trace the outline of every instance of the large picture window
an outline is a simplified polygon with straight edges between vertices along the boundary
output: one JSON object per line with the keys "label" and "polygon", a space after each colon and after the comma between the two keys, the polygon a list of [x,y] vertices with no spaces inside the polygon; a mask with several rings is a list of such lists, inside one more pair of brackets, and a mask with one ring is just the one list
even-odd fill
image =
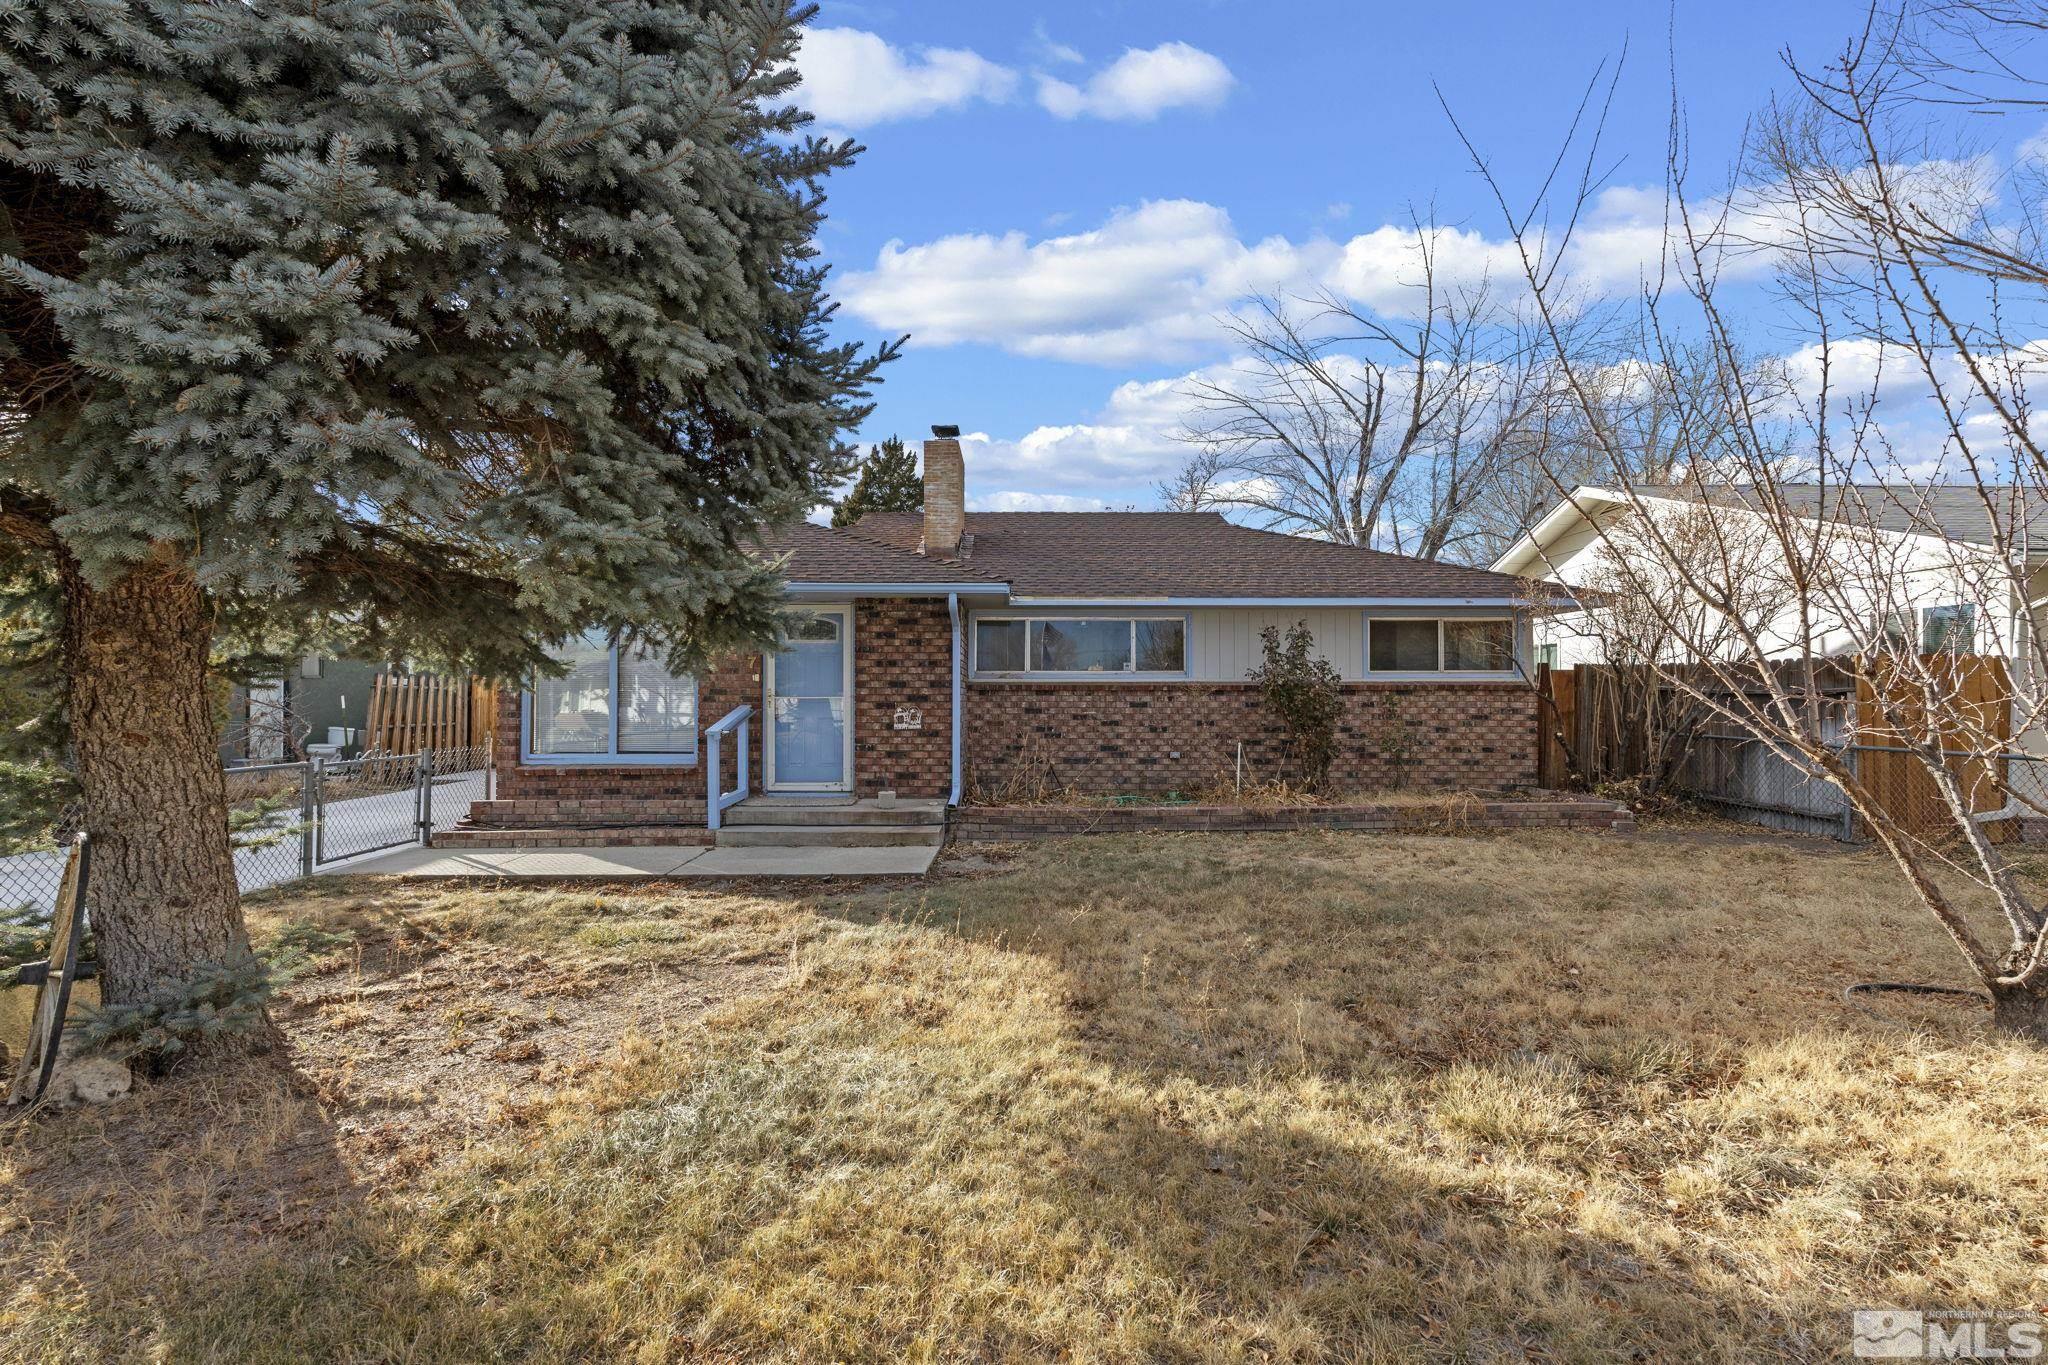
{"label": "large picture window", "polygon": [[1153,675],[1184,676],[1187,671],[1187,624],[1184,617],[1088,617],[977,618],[974,635],[974,673],[984,676],[1065,677]]}
{"label": "large picture window", "polygon": [[672,675],[660,654],[638,646],[618,648],[605,635],[594,633],[573,642],[558,658],[570,668],[566,676],[536,678],[527,698],[527,757],[542,762],[688,763],[695,759],[697,744],[697,686],[694,677]]}
{"label": "large picture window", "polygon": [[1515,668],[1514,625],[1510,618],[1372,618],[1368,620],[1367,673],[1509,672]]}

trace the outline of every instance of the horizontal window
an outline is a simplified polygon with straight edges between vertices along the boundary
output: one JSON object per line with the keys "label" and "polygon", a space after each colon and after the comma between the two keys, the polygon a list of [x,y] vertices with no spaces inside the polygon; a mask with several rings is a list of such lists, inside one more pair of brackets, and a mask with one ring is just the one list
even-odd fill
{"label": "horizontal window", "polygon": [[557,658],[570,668],[566,676],[536,678],[528,695],[528,755],[543,760],[591,761],[613,758],[639,762],[693,759],[697,748],[697,686],[694,677],[671,674],[662,656],[639,645],[620,650],[603,634],[592,633],[574,642]]}
{"label": "horizontal window", "polygon": [[1184,674],[1187,670],[1187,624],[1181,616],[976,619],[974,671],[981,674],[1008,674],[1020,676],[1088,676],[1106,674]]}
{"label": "horizontal window", "polygon": [[1515,668],[1513,621],[1507,618],[1377,618],[1368,620],[1367,668],[1371,673],[1505,672]]}

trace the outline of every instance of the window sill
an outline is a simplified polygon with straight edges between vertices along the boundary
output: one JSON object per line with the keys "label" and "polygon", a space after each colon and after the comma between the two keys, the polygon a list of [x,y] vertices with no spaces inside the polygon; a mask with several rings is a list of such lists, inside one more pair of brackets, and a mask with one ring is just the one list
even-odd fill
{"label": "window sill", "polygon": [[1011,683],[1091,683],[1100,684],[1133,683],[1184,682],[1193,680],[1187,672],[1160,673],[1156,672],[1103,672],[1054,673],[970,673],[969,681],[976,682]]}

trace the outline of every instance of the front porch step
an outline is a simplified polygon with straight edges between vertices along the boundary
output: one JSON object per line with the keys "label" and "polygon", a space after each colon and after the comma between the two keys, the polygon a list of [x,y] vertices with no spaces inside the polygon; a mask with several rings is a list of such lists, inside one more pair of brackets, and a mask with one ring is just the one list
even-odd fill
{"label": "front porch step", "polygon": [[871,799],[859,800],[801,801],[754,797],[733,806],[723,812],[722,824],[727,827],[841,827],[854,826],[917,827],[944,824],[946,803],[935,799],[898,800],[893,807],[883,807]]}
{"label": "front porch step", "polygon": [[531,826],[525,827],[462,824],[432,834],[430,847],[446,849],[596,848],[703,846],[712,843],[711,833],[702,825],[651,825],[602,827]]}
{"label": "front porch step", "polygon": [[831,847],[835,848],[920,846],[939,847],[945,842],[944,824],[890,825],[858,824],[769,824],[737,827],[728,823],[717,832],[717,847]]}

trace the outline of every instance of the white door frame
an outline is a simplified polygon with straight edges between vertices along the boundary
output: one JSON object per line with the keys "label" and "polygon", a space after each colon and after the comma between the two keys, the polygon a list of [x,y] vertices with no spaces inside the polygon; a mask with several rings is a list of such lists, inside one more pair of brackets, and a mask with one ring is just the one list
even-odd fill
{"label": "white door frame", "polygon": [[806,792],[829,793],[851,792],[854,788],[854,609],[851,603],[839,604],[811,604],[791,609],[792,613],[835,616],[841,621],[843,734],[842,781],[833,784],[780,782],[776,775],[775,678],[776,652],[765,650],[762,657],[763,717],[763,790],[767,792]]}

